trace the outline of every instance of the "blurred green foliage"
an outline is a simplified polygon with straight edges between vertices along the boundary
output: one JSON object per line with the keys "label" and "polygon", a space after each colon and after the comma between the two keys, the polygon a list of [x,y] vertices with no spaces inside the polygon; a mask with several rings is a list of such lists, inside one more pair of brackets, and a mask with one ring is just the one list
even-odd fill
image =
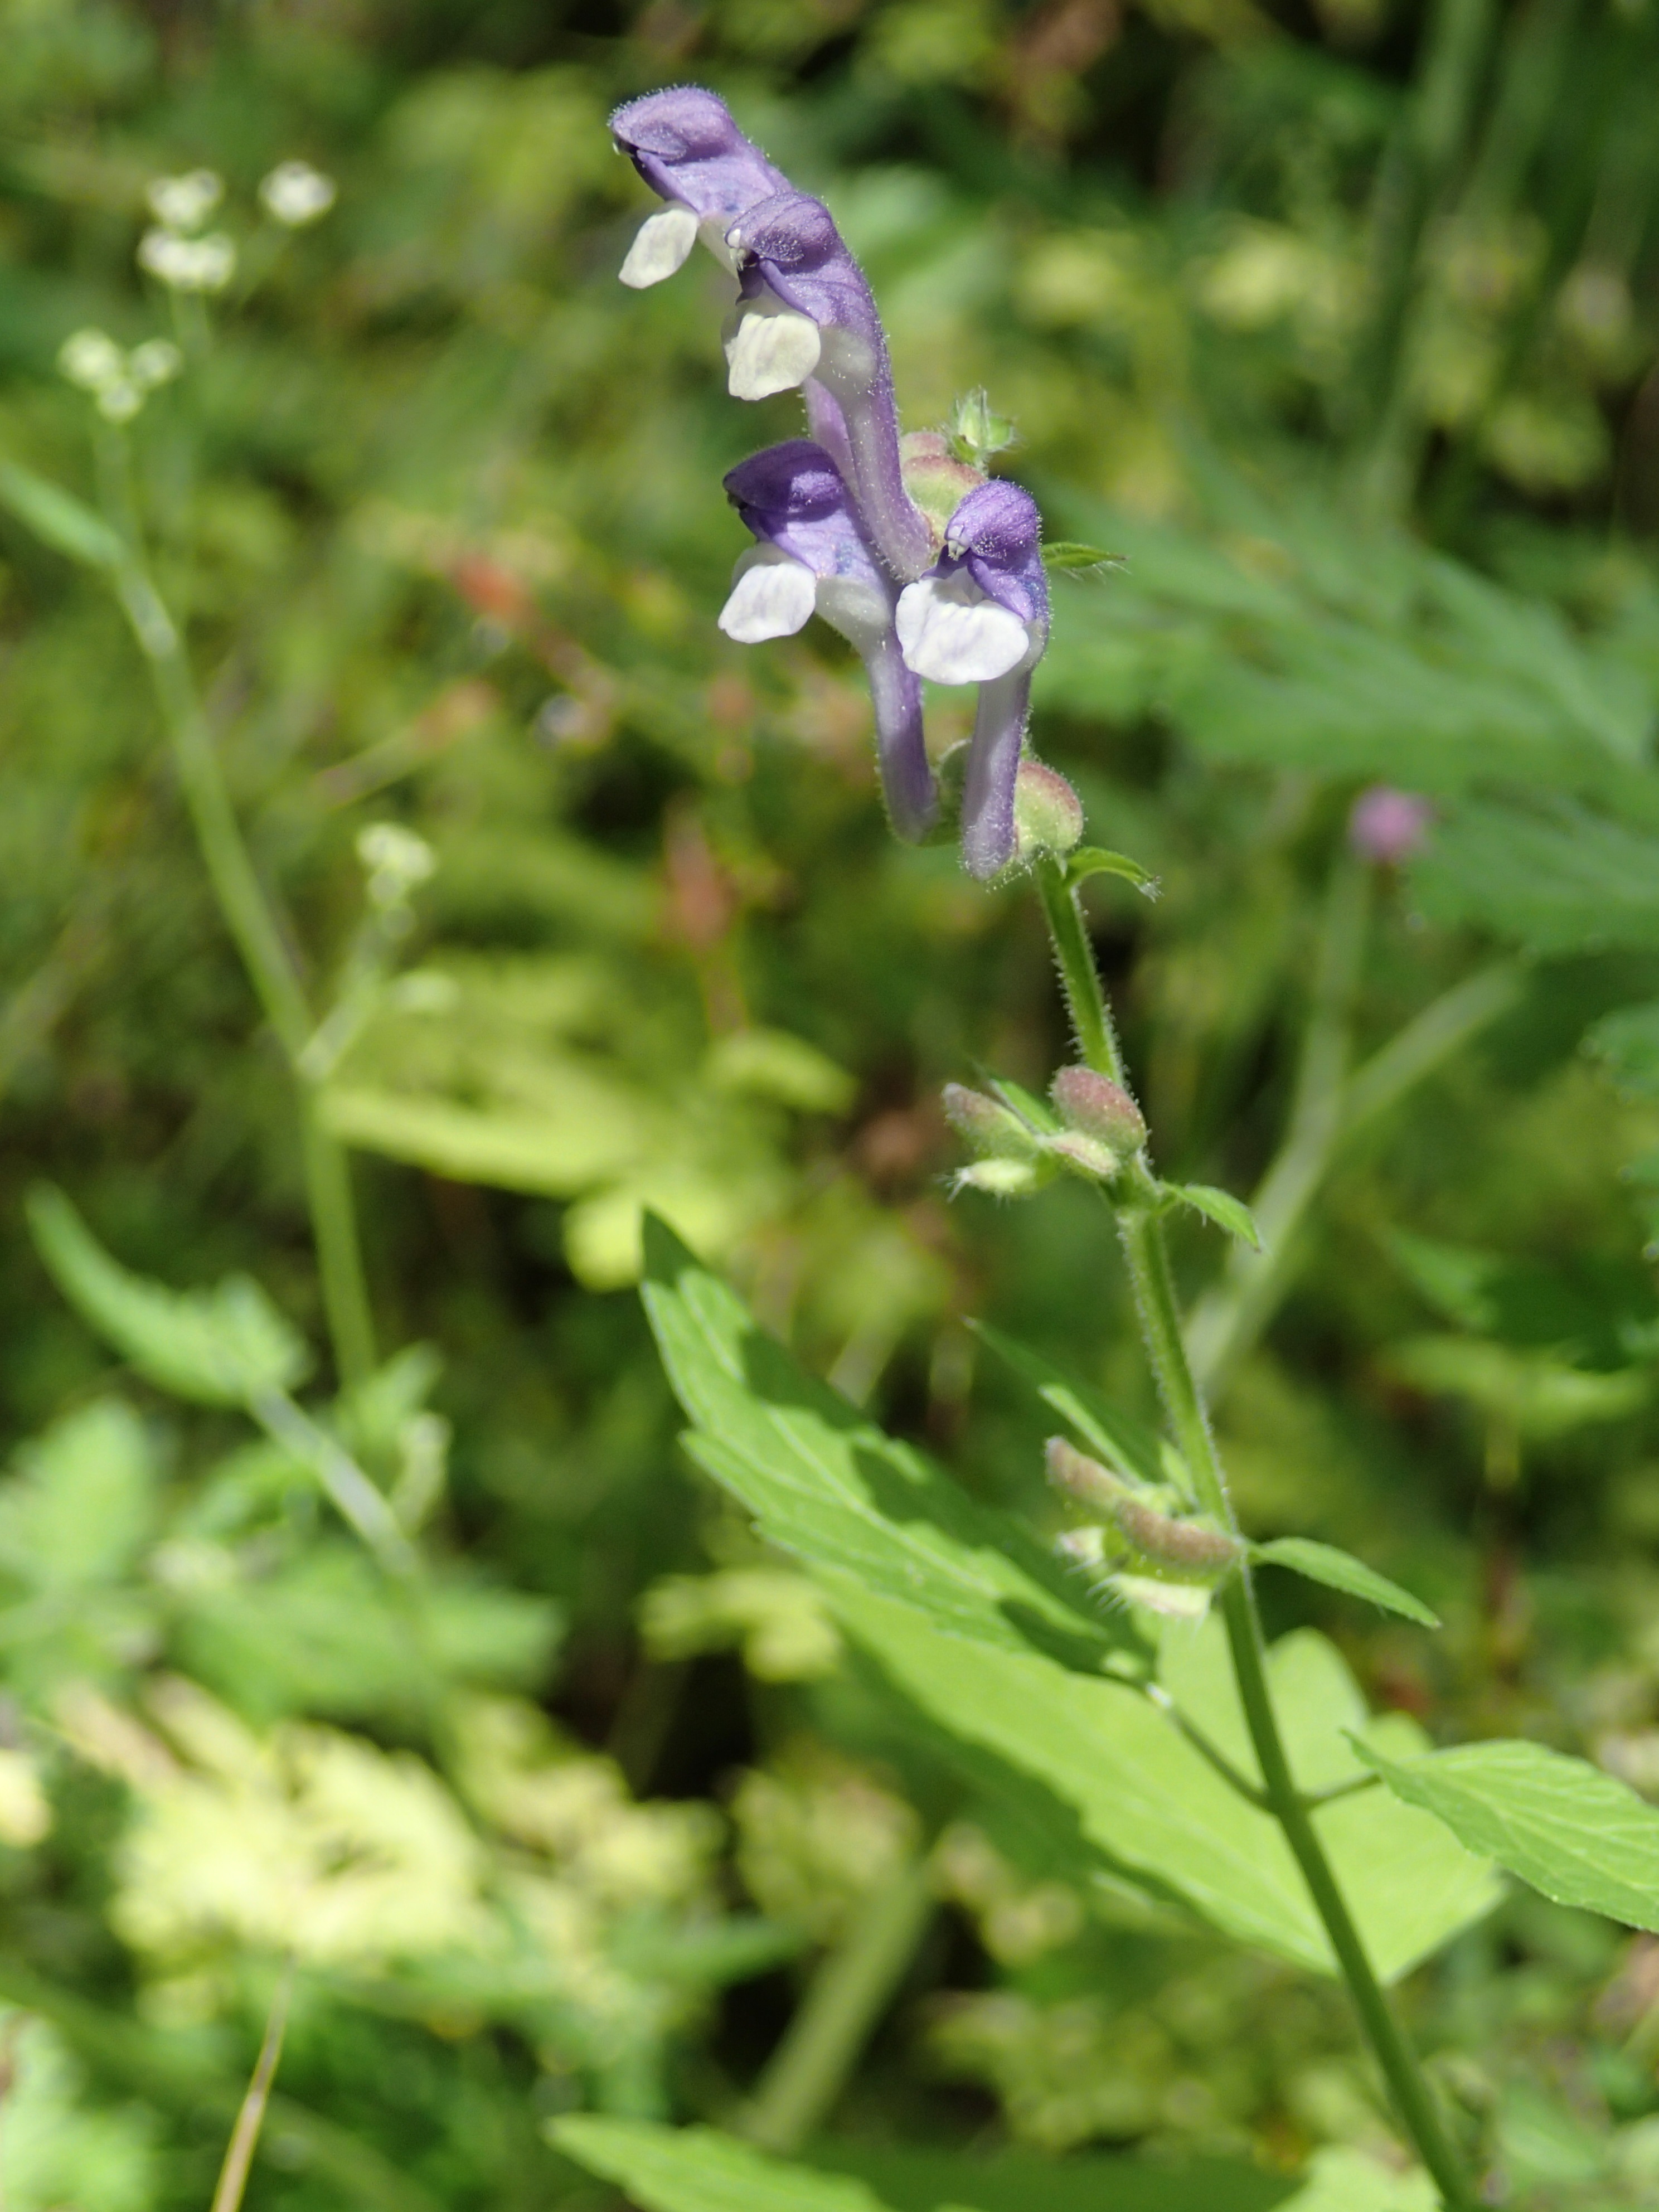
{"label": "blurred green foliage", "polygon": [[[983,386],[1057,536],[1112,548],[1123,569],[1057,579],[1035,741],[1083,794],[1091,834],[1158,879],[1155,902],[1105,875],[1085,896],[1161,1159],[1169,1171],[1249,1192],[1288,1127],[1328,1173],[1224,1363],[1217,1411],[1250,1532],[1357,1549],[1447,1623],[1437,1638],[1283,1575],[1268,1578],[1279,1629],[1318,1627],[1374,1703],[1445,1735],[1532,1734],[1659,1796],[1659,28],[1642,0],[657,0],[641,9],[326,0],[0,0],[0,457],[96,507],[128,445],[157,583],[185,630],[221,759],[310,988],[327,1126],[351,1149],[381,1340],[396,1356],[356,1391],[331,1394],[291,1090],[210,892],[132,640],[95,569],[9,493],[0,521],[0,2170],[12,2212],[161,2212],[205,2202],[284,1954],[299,1967],[279,2091],[251,2201],[598,2207],[600,2188],[551,2147],[544,2124],[574,2109],[729,2122],[759,2074],[813,1961],[924,1846],[939,1906],[836,2131],[875,2159],[897,2136],[939,2161],[908,2198],[963,2198],[988,2148],[1224,2157],[1240,2203],[1364,2200],[1389,2124],[1334,1991],[1127,1885],[1086,1891],[992,1786],[975,1790],[842,1650],[816,1593],[678,1452],[678,1420],[631,1289],[648,1207],[737,1279],[761,1320],[844,1395],[926,1442],[987,1510],[1051,1529],[1041,1408],[964,1327],[981,1314],[1153,1417],[1116,1261],[1066,1191],[1003,1211],[948,1203],[940,1085],[983,1066],[1039,1087],[1067,1048],[1039,924],[1020,887],[981,890],[885,837],[857,669],[827,632],[756,651],[728,644],[712,619],[744,535],[718,490],[726,467],[797,423],[787,398],[748,416],[723,391],[720,279],[704,264],[640,296],[613,274],[646,200],[604,120],[615,100],[695,76],[809,189],[824,192],[873,279],[914,427]],[[1407,1985],[1422,2038],[1472,2136],[1536,2209],[1650,2203],[1659,2172],[1659,1945],[1534,1898],[1514,1896]],[[149,1359],[47,1231],[54,1272],[104,1337],[58,1295],[25,1230],[26,1189],[42,1176],[136,1273],[280,1370],[216,1390]],[[226,181],[212,224],[234,244],[227,287],[170,293],[134,259],[154,179],[206,167]],[[181,372],[123,428],[58,357],[77,330],[169,342]],[[1340,901],[1355,793],[1381,780],[1429,794],[1431,837]],[[417,831],[436,858],[396,945],[366,937],[368,825]],[[1405,1083],[1371,1055],[1473,978],[1502,988]],[[1316,1031],[1376,1079],[1351,1135],[1321,1150]],[[1184,1287],[1234,1299],[1249,1278],[1194,1216],[1179,1231]],[[302,155],[338,198],[291,229],[257,188]],[[337,1511],[352,1468],[378,1499],[379,1558]],[[1087,2156],[1103,2208],[1155,2201]],[[930,704],[942,744],[966,727],[959,694]]]}

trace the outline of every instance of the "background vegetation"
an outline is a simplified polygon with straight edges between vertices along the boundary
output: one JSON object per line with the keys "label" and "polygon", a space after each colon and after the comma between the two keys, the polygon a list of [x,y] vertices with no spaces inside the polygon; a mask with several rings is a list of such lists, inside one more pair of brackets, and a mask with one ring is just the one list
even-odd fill
{"label": "background vegetation", "polygon": [[[0,453],[91,501],[112,430],[58,349],[94,327],[177,340],[185,368],[125,433],[163,596],[184,622],[224,767],[309,989],[344,982],[319,1111],[351,1151],[382,1356],[331,1414],[292,1089],[207,884],[144,672],[105,581],[0,517],[0,2168],[12,2212],[162,2212],[205,2203],[286,1954],[298,1978],[266,2156],[251,2201],[295,2207],[602,2204],[543,2124],[579,2108],[731,2121],[777,2045],[797,1992],[924,1852],[929,1896],[895,2002],[814,2124],[844,2161],[901,2138],[976,2162],[884,2171],[892,2202],[1149,2206],[1170,2159],[1219,2158],[1216,2205],[1277,2202],[1322,2150],[1346,2207],[1389,2131],[1337,1993],[1224,1949],[1127,1887],[1085,1896],[1041,1863],[847,1661],[809,1585],[679,1454],[678,1420],[633,1290],[643,1207],[660,1212],[742,1286],[768,1325],[854,1400],[1046,1532],[1042,1411],[963,1325],[997,1322],[1149,1414],[1116,1261],[1090,1208],[948,1200],[940,1087],[980,1066],[1038,1084],[1066,1053],[1063,1022],[1029,895],[969,883],[949,848],[898,848],[880,818],[859,671],[822,627],[761,651],[713,627],[742,541],[721,471],[793,433],[787,398],[745,413],[723,389],[722,282],[706,261],[642,297],[613,274],[646,200],[604,119],[617,100],[694,76],[831,202],[873,280],[913,426],[981,384],[1015,421],[1052,532],[1127,556],[1122,571],[1059,580],[1036,740],[1158,901],[1100,878],[1087,894],[1161,1160],[1170,1172],[1249,1193],[1291,1118],[1292,1164],[1319,1186],[1266,1295],[1194,1221],[1179,1255],[1220,1367],[1218,1425],[1252,1530],[1360,1549],[1435,1604],[1436,1638],[1299,1585],[1269,1584],[1273,1627],[1323,1629],[1376,1704],[1581,1752],[1659,1798],[1659,27],[1645,0],[654,0],[642,10],[495,2],[5,0],[0,4]],[[1659,2185],[1659,1944],[1515,1894],[1407,1986],[1441,2077],[1487,2136],[1516,2203],[1648,2203]],[[23,1196],[41,1178],[127,1267],[180,1289],[250,1273],[314,1352],[306,1399],[382,1485],[418,1582],[387,1574],[320,1497],[296,1434],[113,1363],[53,1288]],[[155,177],[206,166],[238,264],[224,290],[171,293],[137,269]],[[1364,1058],[1428,1008],[1420,1079],[1343,1135],[1333,1117],[1344,1055]],[[1434,828],[1407,865],[1349,854],[1356,793],[1384,780],[1432,801]],[[302,229],[262,213],[258,181],[302,155],[338,181],[337,204]],[[360,833],[417,832],[436,865],[367,908]],[[959,694],[931,712],[942,742],[964,726]]]}

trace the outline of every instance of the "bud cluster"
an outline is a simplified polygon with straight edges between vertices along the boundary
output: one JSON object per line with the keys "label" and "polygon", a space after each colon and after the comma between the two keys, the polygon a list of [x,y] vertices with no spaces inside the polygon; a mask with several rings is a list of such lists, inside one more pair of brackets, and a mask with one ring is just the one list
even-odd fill
{"label": "bud cluster", "polygon": [[1031,1195],[1062,1169],[1096,1182],[1110,1183],[1145,1146],[1146,1124],[1133,1100],[1120,1085],[1085,1066],[1060,1070],[1050,1087],[1051,1110],[1011,1085],[1000,1085],[995,1097],[953,1084],[945,1087],[944,1103],[947,1118],[976,1157],[973,1165],[958,1172],[952,1186],[1006,1197]]}
{"label": "bud cluster", "polygon": [[[919,842],[944,825],[954,795],[964,866],[988,881],[1046,851],[1067,852],[1081,837],[1081,808],[1062,778],[1024,757],[1031,675],[1048,643],[1049,610],[1036,504],[1019,486],[988,478],[983,465],[1013,434],[979,392],[959,403],[948,430],[900,435],[887,343],[870,289],[825,206],[797,189],[741,132],[718,97],[693,86],[658,92],[623,106],[611,120],[617,142],[665,206],[645,220],[621,267],[622,282],[641,289],[673,275],[700,240],[737,281],[737,297],[721,333],[730,392],[749,401],[799,388],[809,434],[756,455],[727,475],[726,489],[757,544],[739,562],[720,627],[745,644],[794,633],[816,612],[847,637],[864,660],[872,694],[884,801],[896,834]],[[952,792],[942,792],[925,747],[921,682],[976,686],[975,726]]]}
{"label": "bud cluster", "polygon": [[1076,1565],[1103,1570],[1108,1584],[1158,1609],[1189,1614],[1206,1604],[1209,1592],[1241,1564],[1246,1553],[1243,1540],[1210,1521],[1170,1510],[1169,1496],[1128,1481],[1059,1437],[1049,1438],[1045,1453],[1048,1480],[1066,1498],[1103,1519],[1102,1523],[1070,1531],[1060,1540],[1060,1555]]}

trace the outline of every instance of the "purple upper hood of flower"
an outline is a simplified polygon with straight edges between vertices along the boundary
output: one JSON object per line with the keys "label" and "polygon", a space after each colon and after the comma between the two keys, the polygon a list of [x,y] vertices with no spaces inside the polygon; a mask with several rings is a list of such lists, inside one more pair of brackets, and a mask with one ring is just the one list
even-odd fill
{"label": "purple upper hood of flower", "polygon": [[1048,590],[1041,553],[1041,514],[1034,499],[1019,486],[1000,479],[978,486],[960,501],[947,526],[944,552],[934,573],[945,577],[964,568],[981,591],[1028,623],[1047,625],[1049,616]]}
{"label": "purple upper hood of flower", "polygon": [[870,288],[823,204],[787,185],[750,208],[727,230],[727,243],[754,264],[748,282],[762,281],[787,304],[822,326],[852,331],[871,348],[874,361],[885,363],[885,343]]}
{"label": "purple upper hood of flower", "polygon": [[663,198],[684,204],[701,219],[719,218],[727,226],[756,204],[788,190],[787,179],[740,131],[720,99],[699,87],[680,87],[651,94],[618,108],[611,119],[611,131],[647,185]]}
{"label": "purple upper hood of flower", "polygon": [[845,483],[827,452],[810,440],[788,441],[755,454],[730,471],[723,481],[727,495],[750,531],[810,568],[816,576],[854,578],[890,590],[860,530]]}

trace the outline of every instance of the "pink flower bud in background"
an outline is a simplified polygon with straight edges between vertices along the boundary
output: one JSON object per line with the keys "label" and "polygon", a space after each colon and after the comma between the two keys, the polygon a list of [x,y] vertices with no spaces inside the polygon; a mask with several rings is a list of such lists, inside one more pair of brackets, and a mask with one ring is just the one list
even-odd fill
{"label": "pink flower bud in background", "polygon": [[1349,820],[1349,841],[1358,856],[1382,865],[1398,866],[1414,856],[1423,845],[1435,816],[1432,804],[1422,795],[1378,784],[1361,793],[1354,804]]}
{"label": "pink flower bud in background", "polygon": [[1055,1109],[1069,1128],[1102,1142],[1118,1156],[1128,1156],[1143,1146],[1147,1134],[1144,1119],[1135,1102],[1123,1088],[1108,1078],[1084,1066],[1063,1068],[1053,1079],[1050,1093]]}

